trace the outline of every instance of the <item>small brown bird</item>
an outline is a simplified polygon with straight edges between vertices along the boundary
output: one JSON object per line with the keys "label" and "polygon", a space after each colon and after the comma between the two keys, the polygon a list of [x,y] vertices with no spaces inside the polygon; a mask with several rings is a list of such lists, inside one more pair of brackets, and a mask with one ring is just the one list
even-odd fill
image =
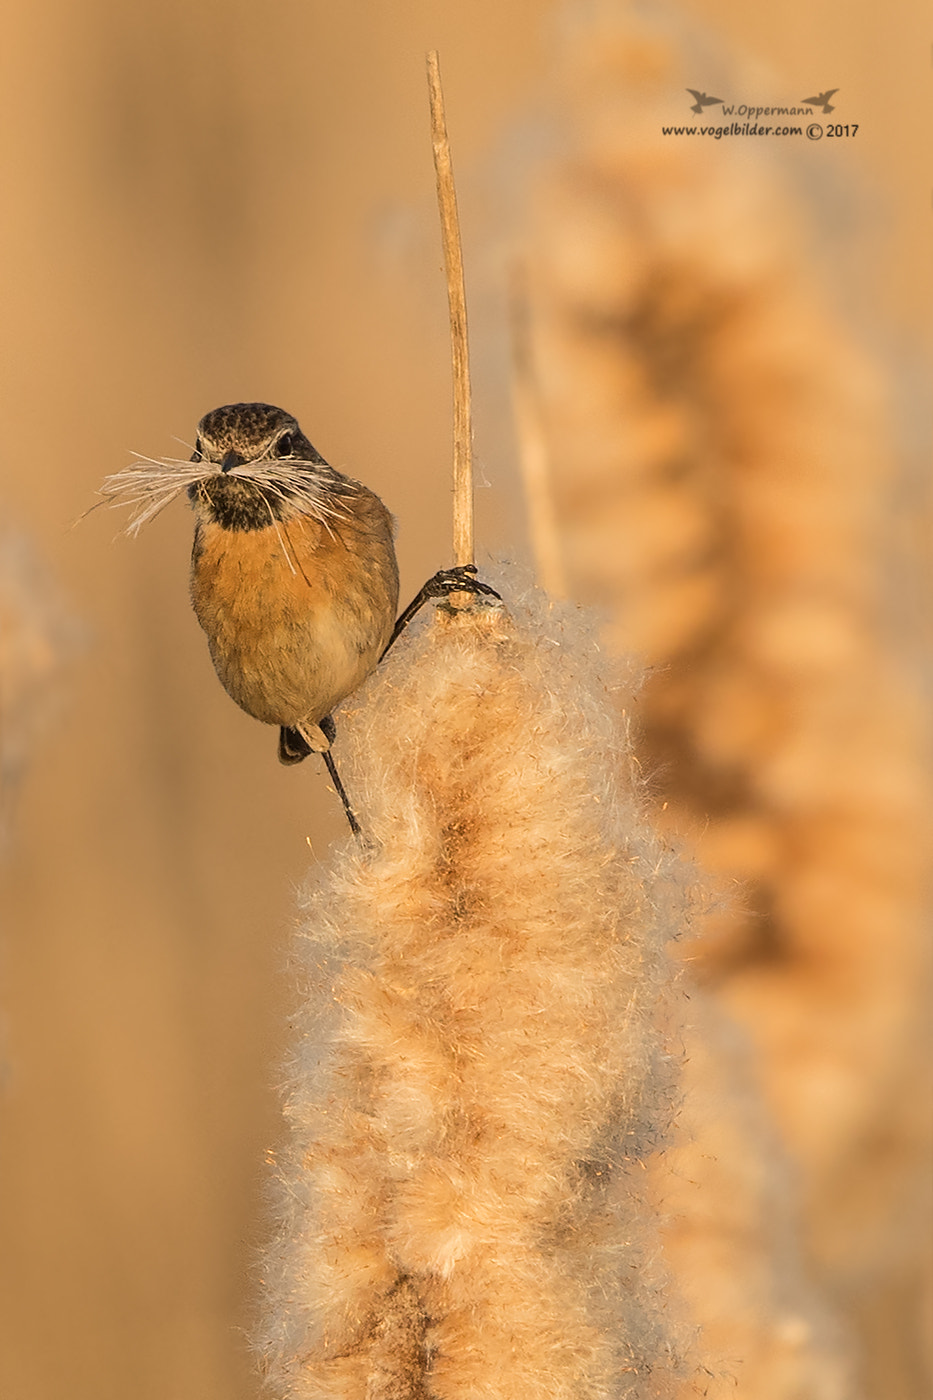
{"label": "small brown bird", "polygon": [[296,764],[313,752],[321,752],[355,834],[361,832],[329,751],[335,732],[331,711],[367,677],[426,600],[464,592],[500,598],[494,589],[474,578],[476,565],[464,564],[436,572],[396,620],[399,583],[391,516],[374,492],[330,467],[286,411],[263,403],[238,403],[217,408],[202,418],[191,460],[140,456],[136,463],[106,478],[100,494],[113,505],[129,505],[134,510],[127,531],[133,535],[185,490],[196,512],[191,581],[191,597],[220,680],[232,698],[251,716],[279,727],[279,758],[285,764]]}
{"label": "small brown bird", "polygon": [[333,709],[373,671],[393,635],[399,586],[391,517],[377,495],[329,466],[288,412],[265,403],[246,403],[219,407],[201,418],[192,462],[201,468],[187,490],[196,515],[190,594],[219,678],[230,696],[252,717],[280,727],[279,756],[282,763],[297,763],[313,751],[327,754],[334,731],[329,718]]}

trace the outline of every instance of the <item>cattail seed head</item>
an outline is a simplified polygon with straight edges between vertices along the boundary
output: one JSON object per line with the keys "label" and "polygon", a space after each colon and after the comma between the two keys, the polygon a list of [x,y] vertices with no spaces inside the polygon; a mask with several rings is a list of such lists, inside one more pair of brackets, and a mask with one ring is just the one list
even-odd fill
{"label": "cattail seed head", "polygon": [[[346,847],[326,882],[310,897],[301,950],[309,983],[288,1108],[295,1139],[282,1178],[288,1214],[272,1262],[266,1353],[272,1376],[288,1396],[463,1396],[502,1391],[515,1399],[662,1394],[673,1369],[639,1201],[643,1159],[657,1143],[669,1106],[657,1011],[668,977],[662,946],[676,924],[684,879],[642,823],[627,738],[601,654],[578,610],[537,599],[458,612],[439,607],[343,711],[341,732],[350,742],[340,761],[371,840]],[[323,1059],[319,1015],[322,996],[332,1000]],[[316,971],[344,958],[331,986]]]}

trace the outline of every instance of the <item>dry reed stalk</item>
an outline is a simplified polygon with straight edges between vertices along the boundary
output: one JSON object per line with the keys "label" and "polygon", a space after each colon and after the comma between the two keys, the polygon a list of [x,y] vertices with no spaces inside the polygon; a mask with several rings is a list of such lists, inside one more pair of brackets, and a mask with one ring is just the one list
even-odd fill
{"label": "dry reed stalk", "polygon": [[266,1362],[281,1395],[352,1400],[502,1396],[523,1400],[672,1394],[672,1361],[643,1204],[644,1164],[668,1115],[667,1074],[655,1024],[670,979],[663,944],[676,929],[683,880],[641,819],[626,731],[602,654],[575,609],[550,607],[537,596],[509,607],[436,608],[345,707],[340,719],[342,762],[371,840],[347,844],[309,901],[299,950],[308,994],[299,1017],[288,1105],[294,1139],[280,1170],[285,1226],[269,1264]]}
{"label": "dry reed stalk", "polygon": [[902,1354],[917,1348],[917,1320],[882,1294],[921,1272],[930,1128],[926,1104],[930,815],[928,726],[915,687],[886,627],[886,527],[898,475],[883,410],[883,375],[834,312],[800,252],[791,196],[757,146],[663,138],[702,60],[666,28],[603,5],[604,21],[583,26],[565,51],[564,100],[572,115],[562,155],[538,178],[525,239],[534,348],[569,580],[574,595],[613,607],[612,644],[650,663],[640,706],[642,761],[656,777],[659,817],[691,841],[701,862],[735,893],[731,906],[690,950],[695,971],[749,1030],[765,1094],[800,1172],[806,1207],[806,1243],[830,1286],[854,1314],[870,1294],[896,1318]]}
{"label": "dry reed stalk", "polygon": [[[472,414],[466,298],[457,201],[446,121],[438,53],[432,50],[427,56],[432,142],[446,275],[451,339],[453,390],[453,537],[455,566],[473,565],[474,561],[474,518],[472,456]],[[471,594],[453,594],[453,606],[469,606]]]}
{"label": "dry reed stalk", "polygon": [[519,263],[514,265],[509,285],[509,312],[513,366],[512,396],[521,474],[537,581],[554,598],[567,598],[568,588],[562,553],[561,532],[555,509],[548,442],[534,357],[534,346],[530,328],[529,304],[524,270]]}

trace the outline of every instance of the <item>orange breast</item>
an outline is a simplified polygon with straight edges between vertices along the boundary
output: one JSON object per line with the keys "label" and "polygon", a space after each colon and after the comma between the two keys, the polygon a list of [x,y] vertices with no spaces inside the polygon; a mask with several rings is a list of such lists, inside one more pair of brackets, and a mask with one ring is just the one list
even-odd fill
{"label": "orange breast", "polygon": [[392,630],[397,606],[398,582],[389,518],[378,499],[371,496],[379,512],[369,507],[327,529],[308,517],[296,515],[261,530],[229,531],[206,519],[199,521],[192,564],[192,602],[208,640],[214,666],[229,695],[256,719],[279,725],[316,723],[358,685],[375,666]]}

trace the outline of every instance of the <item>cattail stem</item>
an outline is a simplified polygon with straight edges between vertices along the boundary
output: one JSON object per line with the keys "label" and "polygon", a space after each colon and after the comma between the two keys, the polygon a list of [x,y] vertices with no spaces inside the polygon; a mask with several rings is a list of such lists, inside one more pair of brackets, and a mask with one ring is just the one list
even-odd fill
{"label": "cattail stem", "polygon": [[[433,150],[446,273],[450,321],[453,381],[453,553],[456,566],[474,563],[471,399],[467,320],[462,251],[456,195],[444,109],[444,104],[437,50],[431,50],[427,57]],[[470,605],[472,594],[451,594],[453,606]]]}

